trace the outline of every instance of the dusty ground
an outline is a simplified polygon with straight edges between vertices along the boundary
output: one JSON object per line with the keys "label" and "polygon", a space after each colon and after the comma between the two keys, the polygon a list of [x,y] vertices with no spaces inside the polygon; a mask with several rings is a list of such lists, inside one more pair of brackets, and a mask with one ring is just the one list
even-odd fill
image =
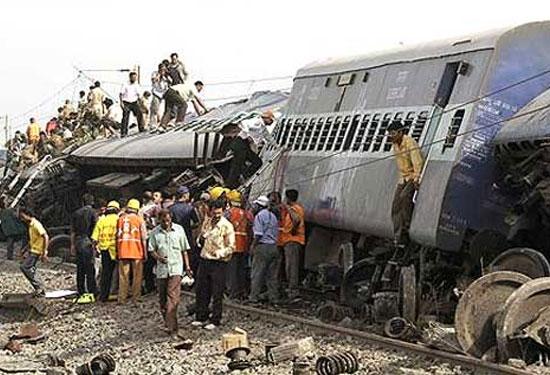
{"label": "dusty ground", "polygon": [[[274,341],[285,342],[312,336],[316,345],[315,353],[309,360],[313,367],[317,356],[334,352],[352,350],[358,355],[360,366],[359,374],[467,374],[472,372],[448,364],[436,363],[425,358],[413,357],[401,353],[368,347],[362,342],[343,336],[322,336],[301,326],[280,322],[269,321],[225,310],[223,327],[211,332],[189,326],[191,319],[185,316],[184,308],[180,308],[180,331],[183,336],[194,341],[193,349],[187,351],[173,349],[174,343],[161,330],[161,321],[155,296],[146,296],[138,306],[120,306],[115,303],[75,306],[67,301],[55,301],[55,308],[59,311],[70,309],[68,313],[38,320],[40,328],[48,337],[46,341],[36,344],[25,344],[21,353],[11,354],[7,351],[0,351],[0,362],[15,361],[22,364],[27,360],[41,360],[47,353],[53,353],[66,361],[67,374],[78,365],[86,362],[99,353],[111,353],[117,361],[117,374],[228,374],[228,361],[221,349],[221,335],[237,326],[247,331],[252,351],[249,357],[255,365],[254,369],[244,370],[240,374],[290,374],[292,366],[290,362],[273,365],[263,365],[265,343]],[[0,294],[30,291],[30,287],[18,269],[17,263],[0,260]],[[71,270],[55,270],[40,263],[39,272],[49,290],[74,287],[74,276]],[[21,313],[18,317],[0,309],[0,334],[16,333],[25,318]],[[184,304],[191,301],[183,299]]]}

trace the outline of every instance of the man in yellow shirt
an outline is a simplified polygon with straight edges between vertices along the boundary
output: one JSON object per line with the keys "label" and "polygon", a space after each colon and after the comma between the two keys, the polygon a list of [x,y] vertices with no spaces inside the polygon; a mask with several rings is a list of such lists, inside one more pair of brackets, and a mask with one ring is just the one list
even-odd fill
{"label": "man in yellow shirt", "polygon": [[108,300],[112,282],[113,273],[117,264],[117,260],[116,244],[118,216],[120,206],[117,201],[112,201],[107,204],[105,214],[101,216],[95,226],[91,237],[94,243],[99,250],[101,255],[101,270],[100,291],[99,300],[104,303]]}
{"label": "man in yellow shirt", "polygon": [[43,226],[32,214],[27,208],[21,208],[19,212],[20,219],[26,224],[28,225],[29,243],[29,252],[26,257],[20,268],[35,290],[35,294],[39,296],[44,296],[45,293],[42,282],[37,278],[36,271],[36,265],[39,258],[44,262],[48,261],[47,253],[49,238],[47,233]]}
{"label": "man in yellow shirt", "polygon": [[422,170],[424,163],[424,159],[418,144],[414,139],[406,134],[404,122],[397,120],[390,124],[388,128],[389,133],[393,146],[393,150],[399,174],[399,181],[395,191],[392,206],[391,214],[394,230],[394,241],[397,246],[404,246],[408,241],[408,232],[413,212],[414,206],[413,198],[415,193],[419,187]]}
{"label": "man in yellow shirt", "polygon": [[36,121],[34,117],[32,117],[28,126],[27,131],[28,144],[35,145],[39,142],[40,138],[40,130],[41,132],[40,126]]}

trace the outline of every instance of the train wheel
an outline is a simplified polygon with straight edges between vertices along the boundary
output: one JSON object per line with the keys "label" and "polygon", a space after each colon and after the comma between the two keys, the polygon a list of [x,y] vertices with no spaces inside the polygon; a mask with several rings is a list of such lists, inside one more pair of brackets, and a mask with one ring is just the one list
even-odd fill
{"label": "train wheel", "polygon": [[550,276],[550,264],[544,255],[538,251],[528,248],[513,248],[504,252],[495,258],[489,267],[490,272],[507,270],[521,273],[526,275],[533,279],[537,278]]}
{"label": "train wheel", "polygon": [[498,271],[486,275],[476,280],[467,288],[459,302],[455,314],[455,329],[458,341],[464,351],[476,357],[480,358],[492,347],[496,344],[495,331],[493,321],[499,310],[509,297],[521,286],[531,280],[529,277],[520,273],[507,271]]}
{"label": "train wheel", "polygon": [[500,316],[496,323],[496,336],[500,361],[505,362],[510,358],[520,358],[524,359],[524,350],[522,350],[522,338],[517,337],[519,332],[525,328],[529,324],[534,321],[542,310],[550,305],[550,277],[545,277],[532,280],[524,284],[508,297],[504,305]]}
{"label": "train wheel", "polygon": [[54,257],[59,259],[59,264],[66,262],[73,262],[74,260],[70,254],[70,236],[65,234],[55,235],[49,242],[48,251],[49,257]]}

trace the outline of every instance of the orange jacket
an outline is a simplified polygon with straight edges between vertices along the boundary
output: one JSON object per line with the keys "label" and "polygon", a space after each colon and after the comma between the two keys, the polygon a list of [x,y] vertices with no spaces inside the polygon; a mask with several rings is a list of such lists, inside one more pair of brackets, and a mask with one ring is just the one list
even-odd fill
{"label": "orange jacket", "polygon": [[145,250],[143,247],[143,238],[146,238],[146,231],[144,219],[137,214],[131,213],[122,215],[118,220],[117,227],[117,253],[119,259],[144,259],[145,255]]}
{"label": "orange jacket", "polygon": [[[288,206],[288,210],[285,211],[281,218],[281,225],[279,239],[280,243],[283,245],[290,242],[295,242],[305,246],[305,216],[304,209],[299,203],[294,203]],[[299,224],[297,228],[296,233],[291,233],[292,231],[293,225],[290,211],[299,218]]]}
{"label": "orange jacket", "polygon": [[249,247],[250,239],[250,229],[253,218],[250,212],[238,207],[231,207],[229,210],[229,215],[228,219],[233,225],[235,232],[235,252],[240,253],[247,252]]}

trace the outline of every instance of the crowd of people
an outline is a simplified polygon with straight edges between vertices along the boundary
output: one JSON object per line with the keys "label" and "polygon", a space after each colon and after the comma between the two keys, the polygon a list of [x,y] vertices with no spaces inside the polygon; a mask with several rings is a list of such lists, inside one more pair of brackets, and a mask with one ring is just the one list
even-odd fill
{"label": "crowd of people", "polygon": [[98,80],[86,91],[80,91],[76,107],[68,98],[57,110],[57,114],[42,127],[34,117],[30,117],[26,132],[16,131],[14,137],[7,142],[8,156],[6,172],[11,169],[19,171],[34,164],[46,155],[58,156],[68,145],[75,143],[81,144],[100,137],[127,136],[130,125],[130,115],[134,114],[139,132],[161,127],[166,128],[171,124],[177,125],[184,121],[190,102],[198,116],[209,112],[199,94],[205,86],[201,80],[191,83],[185,66],[176,53],[171,53],[170,60],[164,59],[152,74],[149,91],[139,84],[137,72],[130,72],[126,83],[122,86],[117,102],[105,92]]}
{"label": "crowd of people", "polygon": [[[279,304],[299,297],[300,265],[305,236],[304,210],[298,202],[298,191],[286,190],[284,203],[278,191],[259,197],[248,206],[239,191],[221,187],[215,187],[198,195],[196,200],[191,200],[189,188],[180,185],[174,197],[166,193],[145,191],[141,200],[130,198],[123,206],[115,200],[99,205],[91,194],[83,194],[83,206],[73,213],[71,223],[71,252],[76,260],[77,303],[105,303],[113,299],[124,305],[130,297],[133,304],[139,305],[142,294],[157,291],[166,332],[175,336],[178,330],[177,315],[182,285],[193,287],[197,300],[191,311],[196,316],[191,325],[211,330],[221,325],[223,299],[261,303]],[[15,209],[7,208],[0,200],[0,224],[8,239],[8,259],[14,259],[14,243],[21,241],[21,270],[39,296],[44,295],[45,288],[36,271],[38,260],[48,261],[49,234],[37,218],[26,208]],[[96,261],[101,260],[100,272],[96,272]],[[286,279],[287,289],[282,288]]]}

